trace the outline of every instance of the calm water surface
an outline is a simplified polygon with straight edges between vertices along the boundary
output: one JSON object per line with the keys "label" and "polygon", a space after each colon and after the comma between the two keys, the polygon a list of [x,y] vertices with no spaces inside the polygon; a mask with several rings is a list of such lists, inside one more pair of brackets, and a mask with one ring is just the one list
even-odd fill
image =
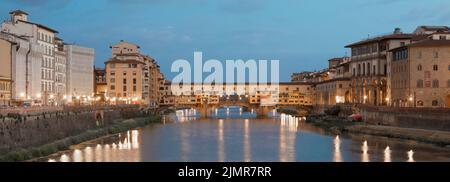
{"label": "calm water surface", "polygon": [[167,116],[165,124],[158,124],[87,142],[74,146],[70,150],[54,154],[38,161],[63,162],[118,162],[161,161],[165,162],[178,161],[255,161],[259,162],[270,161],[297,161],[326,162],[330,161],[341,162],[381,162],[450,161],[450,149],[435,146],[406,140],[397,140],[380,137],[356,135],[341,136],[331,135],[318,128],[305,123],[302,118],[297,118],[282,114],[273,113],[271,119],[255,119],[254,111],[244,112],[240,108],[218,109],[212,119],[197,119],[195,110],[188,110],[178,111],[174,116]]}

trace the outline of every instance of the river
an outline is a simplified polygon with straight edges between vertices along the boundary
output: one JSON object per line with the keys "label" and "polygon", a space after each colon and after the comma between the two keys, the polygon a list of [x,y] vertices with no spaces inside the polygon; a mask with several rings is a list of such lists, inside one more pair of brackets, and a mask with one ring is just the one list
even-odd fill
{"label": "river", "polygon": [[155,124],[122,133],[117,135],[105,137],[73,146],[69,150],[57,153],[36,161],[63,162],[160,162],[208,162],[223,161],[228,162],[239,161],[270,162],[274,161],[327,162],[406,162],[429,161],[450,161],[450,149],[413,141],[392,139],[381,137],[358,135],[332,135],[321,129],[304,122],[304,118],[299,118],[273,112],[269,119],[256,119],[254,111],[243,112],[239,107],[231,107],[216,110],[213,117],[209,119],[199,119],[195,110],[181,110],[170,116],[166,116],[164,124]]}

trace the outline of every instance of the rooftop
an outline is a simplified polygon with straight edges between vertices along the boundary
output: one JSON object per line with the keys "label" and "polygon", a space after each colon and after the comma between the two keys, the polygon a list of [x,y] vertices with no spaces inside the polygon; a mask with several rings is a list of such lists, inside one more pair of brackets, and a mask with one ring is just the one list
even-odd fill
{"label": "rooftop", "polygon": [[380,36],[373,38],[367,39],[354,43],[350,44],[344,47],[349,48],[356,46],[370,43],[377,42],[385,40],[394,39],[410,39],[415,36],[413,35],[415,34],[403,33],[398,33],[396,34],[392,34]]}
{"label": "rooftop", "polygon": [[29,14],[19,9],[15,10],[12,11],[8,13],[10,14],[23,14],[27,15]]}

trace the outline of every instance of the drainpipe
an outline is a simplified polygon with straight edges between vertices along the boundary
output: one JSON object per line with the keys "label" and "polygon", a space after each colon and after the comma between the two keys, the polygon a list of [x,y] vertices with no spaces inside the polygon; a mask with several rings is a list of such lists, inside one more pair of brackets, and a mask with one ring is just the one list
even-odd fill
{"label": "drainpipe", "polygon": [[29,50],[27,51],[26,58],[26,74],[25,72],[26,79],[26,83],[25,88],[26,86],[25,95],[25,99],[28,99],[28,95],[29,95],[28,91],[29,87],[29,81],[28,77],[29,73],[28,69],[29,65],[28,66],[29,62],[29,58],[31,51],[31,42],[29,42]]}

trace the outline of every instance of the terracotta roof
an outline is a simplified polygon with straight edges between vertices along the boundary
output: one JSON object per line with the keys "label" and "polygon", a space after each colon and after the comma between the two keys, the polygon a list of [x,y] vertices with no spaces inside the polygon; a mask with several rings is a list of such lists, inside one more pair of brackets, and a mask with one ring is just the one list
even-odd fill
{"label": "terracotta roof", "polygon": [[403,49],[407,47],[429,47],[446,46],[450,46],[450,40],[435,40],[427,39],[417,42],[413,43],[400,47],[393,49],[390,50],[390,52],[392,52],[398,50]]}
{"label": "terracotta roof", "polygon": [[28,23],[31,24],[36,25],[41,28],[45,29],[54,33],[59,33],[57,30],[50,28],[41,24],[30,22],[29,21],[17,20],[24,23]]}
{"label": "terracotta roof", "polygon": [[141,64],[145,64],[141,62],[136,60],[125,60],[113,59],[115,58],[111,59],[105,62],[105,64],[112,63],[128,63],[126,64],[132,63]]}
{"label": "terracotta roof", "polygon": [[339,78],[336,78],[323,81],[320,82],[313,85],[318,85],[320,84],[332,82],[337,81],[350,81],[351,79],[347,77],[343,77]]}
{"label": "terracotta roof", "polygon": [[410,39],[415,35],[413,34],[408,34],[402,33],[400,34],[391,34],[368,39],[364,40],[345,46],[347,48],[353,47],[358,45],[362,45],[364,44],[376,42],[385,40],[394,39]]}
{"label": "terracotta roof", "polygon": [[407,45],[409,47],[419,47],[436,46],[450,46],[450,40],[425,40],[418,42]]}
{"label": "terracotta roof", "polygon": [[450,28],[447,26],[419,26],[419,28],[422,28],[428,31],[444,30],[450,30]]}

